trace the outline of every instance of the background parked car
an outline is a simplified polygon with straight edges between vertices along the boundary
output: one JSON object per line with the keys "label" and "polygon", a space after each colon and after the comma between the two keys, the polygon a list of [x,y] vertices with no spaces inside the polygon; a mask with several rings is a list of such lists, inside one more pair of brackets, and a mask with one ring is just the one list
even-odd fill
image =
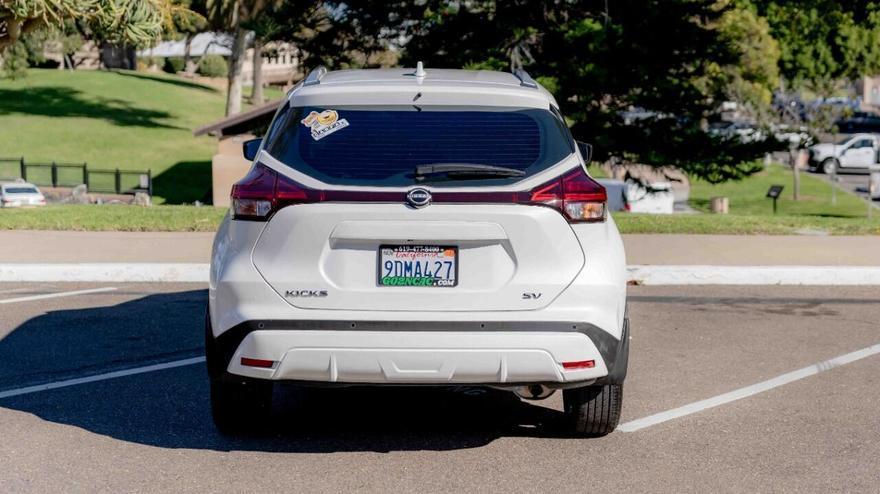
{"label": "background parked car", "polygon": [[45,198],[38,188],[34,185],[26,182],[17,182],[15,183],[0,183],[0,207],[44,206],[46,202]]}
{"label": "background parked car", "polygon": [[625,195],[629,211],[633,213],[666,214],[672,214],[674,210],[674,194],[672,190],[672,184],[668,182],[653,182],[645,185],[635,182],[628,182],[627,185]]}
{"label": "background parked car", "polygon": [[866,112],[856,112],[851,116],[840,119],[835,122],[840,131],[849,133],[854,132],[875,132],[880,131],[880,115]]}
{"label": "background parked car", "polygon": [[858,134],[843,139],[836,143],[820,143],[809,148],[809,166],[811,170],[820,170],[827,174],[831,174],[835,168],[842,169],[866,169],[871,165],[877,162],[878,149],[880,149],[880,143],[877,136],[870,134]]}
{"label": "background parked car", "polygon": [[728,139],[739,139],[740,142],[746,143],[762,141],[767,138],[765,132],[749,123],[740,121],[719,121],[711,124],[708,130],[708,134]]}
{"label": "background parked car", "polygon": [[607,207],[609,212],[622,211],[637,213],[660,214],[673,214],[675,196],[670,182],[654,182],[647,184],[642,184],[634,180],[624,181],[604,178],[595,180],[605,187],[607,196]]}

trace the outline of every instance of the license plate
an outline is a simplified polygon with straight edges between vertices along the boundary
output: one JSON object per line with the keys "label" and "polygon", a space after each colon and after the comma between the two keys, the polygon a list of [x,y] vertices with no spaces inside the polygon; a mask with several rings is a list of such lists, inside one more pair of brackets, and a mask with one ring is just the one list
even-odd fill
{"label": "license plate", "polygon": [[454,246],[416,245],[383,245],[379,247],[377,281],[379,286],[409,286],[452,287],[457,286],[458,264],[458,248]]}

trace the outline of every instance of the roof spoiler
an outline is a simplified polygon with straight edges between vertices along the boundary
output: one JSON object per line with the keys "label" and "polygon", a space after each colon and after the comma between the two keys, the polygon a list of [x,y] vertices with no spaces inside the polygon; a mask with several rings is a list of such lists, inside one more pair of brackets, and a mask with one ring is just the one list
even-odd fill
{"label": "roof spoiler", "polygon": [[319,84],[323,76],[327,73],[327,69],[323,66],[318,66],[309,73],[303,81],[303,86],[310,86]]}
{"label": "roof spoiler", "polygon": [[538,88],[538,84],[524,69],[520,68],[513,71],[513,75],[517,77],[520,81],[521,86],[537,89]]}

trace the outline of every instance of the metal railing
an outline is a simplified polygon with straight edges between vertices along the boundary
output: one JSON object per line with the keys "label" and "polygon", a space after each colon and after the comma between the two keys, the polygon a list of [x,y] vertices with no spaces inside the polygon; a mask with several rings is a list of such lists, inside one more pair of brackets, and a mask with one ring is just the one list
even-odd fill
{"label": "metal railing", "polygon": [[18,158],[0,158],[0,180],[14,180],[19,178],[39,186],[64,187],[73,187],[84,183],[89,191],[120,194],[129,194],[137,192],[147,192],[150,196],[154,195],[151,170],[140,171],[136,170],[104,169],[92,169],[85,163],[37,162],[26,162],[24,157]]}

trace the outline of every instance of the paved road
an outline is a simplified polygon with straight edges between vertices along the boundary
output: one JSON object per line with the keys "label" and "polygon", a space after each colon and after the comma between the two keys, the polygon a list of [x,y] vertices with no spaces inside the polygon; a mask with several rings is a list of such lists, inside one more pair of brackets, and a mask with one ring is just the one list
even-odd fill
{"label": "paved road", "polygon": [[[839,366],[820,365],[824,372],[736,401],[631,432],[617,432],[603,439],[580,440],[557,437],[553,425],[560,415],[560,396],[541,402],[522,402],[505,393],[463,388],[302,391],[284,388],[276,391],[274,417],[263,432],[233,440],[217,435],[210,422],[204,369],[197,364],[13,396],[7,391],[200,356],[204,290],[198,285],[115,284],[116,290],[56,297],[51,294],[104,288],[108,285],[1,284],[0,299],[0,492],[190,492],[503,491],[581,492],[588,491],[736,491],[877,492],[880,475],[880,354]],[[628,422],[732,391],[880,343],[880,308],[876,287],[632,287],[630,293],[633,340],[623,419]]]}
{"label": "paved road", "polygon": [[[842,170],[837,175],[837,182],[840,187],[853,193],[864,199],[868,199],[869,174],[867,171],[857,170]],[[814,173],[806,172],[823,179],[827,182],[831,184],[831,177],[822,173]],[[875,200],[870,202],[876,208],[880,208],[880,201]]]}

